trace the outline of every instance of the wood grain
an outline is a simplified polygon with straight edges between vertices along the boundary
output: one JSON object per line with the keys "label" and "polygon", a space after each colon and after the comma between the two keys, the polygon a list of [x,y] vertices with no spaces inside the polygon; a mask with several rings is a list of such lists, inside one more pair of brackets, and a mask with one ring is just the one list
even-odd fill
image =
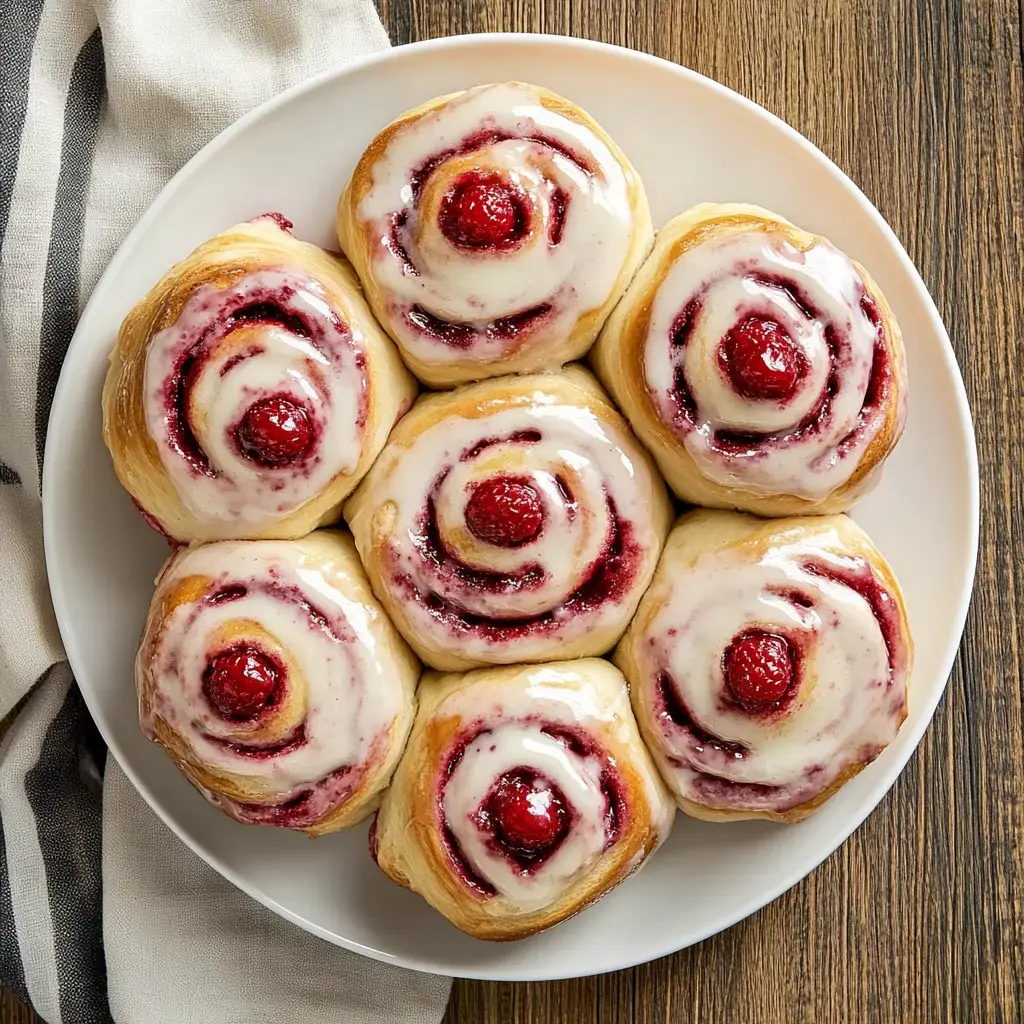
{"label": "wood grain", "polygon": [[[510,985],[456,981],[445,1024],[637,1024],[741,1021],[745,1024],[847,1024],[864,1022],[1014,1024],[1024,1020],[1024,743],[1020,651],[1024,605],[1024,310],[1021,271],[1024,266],[1024,8],[1019,0],[905,0],[891,3],[862,0],[378,0],[382,16],[395,44],[463,32],[517,30],[565,33],[631,46],[695,68],[762,104],[808,136],[861,186],[900,236],[927,283],[951,334],[974,410],[982,470],[983,520],[977,591],[951,685],[930,730],[894,789],[862,828],[809,878],[756,916],[701,945],[631,971],[564,983]],[[10,996],[0,1007],[0,1024],[25,1024],[33,1018]]]}
{"label": "wood grain", "polygon": [[1024,176],[1022,11],[1016,0],[988,3],[803,0],[643,0],[627,4],[603,0],[380,0],[381,13],[395,43],[462,32],[515,30],[566,33],[631,46],[686,65],[738,90],[788,121],[826,152],[864,189],[903,241],[934,296],[953,339],[975,411],[982,467],[984,520],[977,596],[951,686],[921,747],[889,797],[851,839],[807,880],[761,913],[696,948],[621,974],[567,983],[518,985],[456,982],[446,1024],[741,1021],[745,1024],[883,1022],[1020,1022],[1024,1017],[1021,977],[1024,972],[1024,815],[1019,614],[1024,600],[1024,487],[1018,472],[1024,450],[1022,285]]}

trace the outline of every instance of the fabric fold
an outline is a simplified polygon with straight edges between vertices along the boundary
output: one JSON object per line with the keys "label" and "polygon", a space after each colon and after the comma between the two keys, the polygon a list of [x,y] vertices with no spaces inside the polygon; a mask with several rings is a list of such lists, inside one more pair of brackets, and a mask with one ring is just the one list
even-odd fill
{"label": "fabric fold", "polygon": [[293,84],[389,45],[370,0],[174,0],[11,0],[0,7],[0,360],[0,555],[6,592],[0,614],[0,717],[17,709],[0,746],[0,982],[30,1002],[47,1024],[171,1024],[278,1021],[427,1023],[442,1016],[450,980],[407,972],[348,953],[301,931],[238,891],[185,847],[154,815],[111,758],[102,777],[104,751],[64,658],[48,595],[42,552],[40,490],[46,427],[60,369],[82,305],[117,245],[167,181],[198,149],[248,110]]}

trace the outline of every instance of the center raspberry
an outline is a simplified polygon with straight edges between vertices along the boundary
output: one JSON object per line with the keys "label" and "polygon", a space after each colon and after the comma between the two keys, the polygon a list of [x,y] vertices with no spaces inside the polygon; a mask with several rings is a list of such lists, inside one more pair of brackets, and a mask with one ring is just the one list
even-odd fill
{"label": "center raspberry", "polygon": [[496,175],[471,174],[466,176],[443,197],[439,217],[439,226],[446,238],[455,245],[474,249],[485,248],[507,248],[521,239],[526,231],[528,215],[524,198],[508,181]]}
{"label": "center raspberry", "polygon": [[283,395],[276,395],[259,400],[248,408],[236,433],[239,446],[246,458],[261,465],[275,467],[286,465],[303,457],[313,445],[314,429],[307,412],[302,405]]}
{"label": "center raspberry", "polygon": [[719,356],[720,362],[735,390],[742,396],[752,400],[784,400],[793,393],[806,367],[806,360],[782,325],[771,319],[751,315],[730,330],[723,341]]}
{"label": "center raspberry", "polygon": [[527,769],[515,769],[502,775],[488,799],[487,810],[493,820],[497,837],[514,852],[535,856],[549,849],[560,840],[568,828],[569,818],[563,795],[553,783]]}
{"label": "center raspberry", "polygon": [[223,718],[234,721],[247,721],[256,717],[273,699],[283,672],[282,666],[271,656],[253,645],[242,643],[222,651],[209,661],[203,675],[203,691],[210,704]]}
{"label": "center raspberry", "polygon": [[470,532],[479,539],[496,546],[509,548],[518,547],[534,539],[542,529],[544,518],[544,509],[538,492],[525,480],[507,476],[496,476],[476,484],[465,508],[465,519]]}
{"label": "center raspberry", "polygon": [[784,696],[792,683],[794,674],[794,654],[788,641],[782,636],[760,630],[752,630],[736,638],[726,651],[724,662],[725,677],[729,690],[740,704],[754,708],[777,702]]}

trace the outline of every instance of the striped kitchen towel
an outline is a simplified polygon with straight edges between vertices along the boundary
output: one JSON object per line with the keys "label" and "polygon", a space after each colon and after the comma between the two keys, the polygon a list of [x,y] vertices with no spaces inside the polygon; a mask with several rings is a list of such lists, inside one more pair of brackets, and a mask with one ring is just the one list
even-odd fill
{"label": "striped kitchen towel", "polygon": [[141,800],[104,750],[71,676],[49,606],[41,546],[40,481],[48,416],[60,368],[82,303],[117,244],[171,174],[199,147],[253,105],[312,73],[388,45],[369,0],[0,0],[0,562],[4,587],[0,619],[0,717],[13,716],[0,750],[0,984],[17,991],[48,1024],[172,1024],[238,1022],[438,1022],[450,983],[359,958],[303,933],[238,892],[178,841]]}

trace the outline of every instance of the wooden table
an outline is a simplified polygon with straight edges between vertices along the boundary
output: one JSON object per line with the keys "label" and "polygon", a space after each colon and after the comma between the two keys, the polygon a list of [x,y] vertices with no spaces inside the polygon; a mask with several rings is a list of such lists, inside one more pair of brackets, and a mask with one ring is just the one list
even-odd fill
{"label": "wooden table", "polygon": [[[920,748],[892,791],[862,828],[810,877],[762,912],[703,944],[634,970],[566,983],[516,984],[456,982],[445,1024],[533,1024],[742,1022],[746,1024],[859,1024],[863,1022],[1016,1024],[1024,1019],[1024,739],[1020,653],[1024,607],[1024,304],[1024,73],[1024,9],[1017,0],[902,0],[473,0],[378,0],[382,16],[395,44],[468,31],[521,30],[570,34],[631,46],[695,68],[762,104],[808,136],[861,186],[902,239],[937,302],[960,360],[976,420],[982,470],[983,518],[977,592],[950,687]],[[22,1024],[34,1018],[9,997],[0,1010],[0,1024]],[[941,585],[941,552],[936,552],[936,585]]]}

